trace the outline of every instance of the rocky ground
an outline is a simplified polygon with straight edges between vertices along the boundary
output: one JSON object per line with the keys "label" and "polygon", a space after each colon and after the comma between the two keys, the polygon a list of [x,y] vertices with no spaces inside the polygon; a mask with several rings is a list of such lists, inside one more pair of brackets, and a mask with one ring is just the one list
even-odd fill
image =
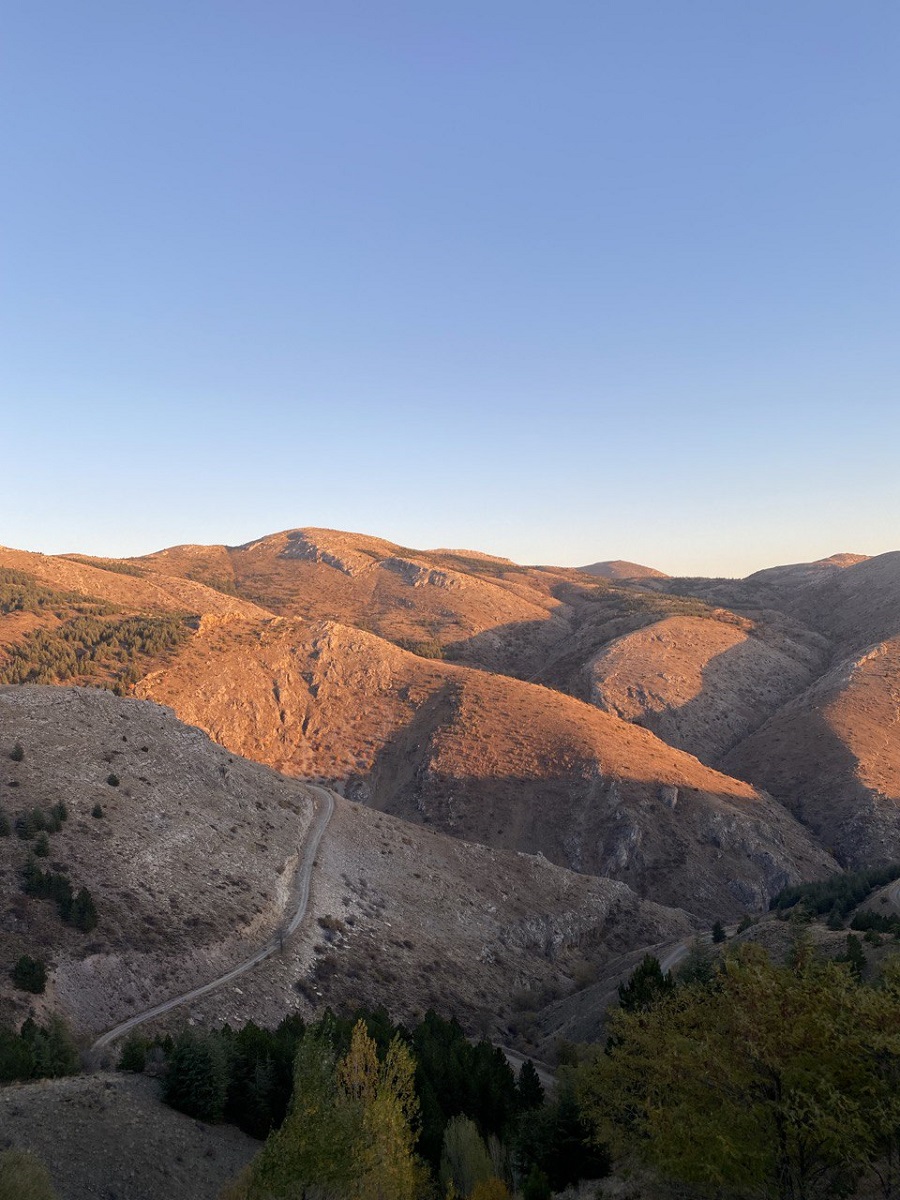
{"label": "rocky ground", "polygon": [[106,1073],[3,1087],[0,1091],[0,1148],[26,1149],[37,1155],[49,1169],[60,1200],[216,1200],[224,1185],[236,1176],[258,1151],[260,1144],[230,1125],[209,1126],[169,1109],[159,1100],[159,1083],[149,1077]]}

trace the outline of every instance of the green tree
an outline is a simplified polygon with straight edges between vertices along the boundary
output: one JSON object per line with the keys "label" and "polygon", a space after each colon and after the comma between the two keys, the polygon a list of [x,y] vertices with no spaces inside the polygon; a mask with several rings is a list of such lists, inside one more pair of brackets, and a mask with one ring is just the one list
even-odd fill
{"label": "green tree", "polygon": [[716,920],[712,928],[711,936],[714,944],[721,944],[727,940],[727,934],[725,928],[720,920]]}
{"label": "green tree", "polygon": [[30,1034],[32,1050],[34,1057],[34,1076],[41,1078],[52,1078],[74,1074],[78,1072],[80,1065],[78,1050],[71,1032],[63,1019],[56,1015],[52,1015],[46,1027],[38,1027]]}
{"label": "green tree", "polygon": [[37,1157],[30,1152],[18,1149],[10,1149],[0,1153],[0,1200],[56,1200],[56,1195],[49,1172]]}
{"label": "green tree", "polygon": [[463,1197],[469,1197],[478,1183],[489,1180],[494,1174],[491,1160],[484,1142],[475,1123],[465,1115],[458,1115],[449,1121],[445,1130],[440,1170],[440,1181],[445,1188],[451,1183]]}
{"label": "green tree", "polygon": [[97,911],[92,896],[86,888],[81,888],[73,900],[69,919],[81,932],[90,932],[95,928],[98,922]]}
{"label": "green tree", "polygon": [[674,991],[675,985],[670,972],[664,974],[658,959],[648,953],[626,982],[618,986],[619,1005],[627,1012],[641,1011],[649,1008]]}
{"label": "green tree", "polygon": [[20,741],[16,741],[9,756],[12,761],[17,762],[22,762],[25,756],[24,747]]}
{"label": "green tree", "polygon": [[40,994],[45,991],[47,976],[46,966],[43,961],[23,954],[16,962],[12,972],[13,981],[16,987],[34,994]]}
{"label": "green tree", "polygon": [[118,1070],[136,1073],[142,1073],[145,1068],[150,1045],[147,1039],[136,1033],[131,1033],[123,1045],[118,1064]]}
{"label": "green tree", "polygon": [[309,1200],[344,1195],[351,1178],[355,1139],[358,1135],[358,1113],[345,1102],[337,1084],[334,1051],[328,1037],[320,1030],[306,1032],[299,1044],[294,1064],[294,1091],[290,1109],[284,1124],[269,1137],[258,1155],[236,1183],[224,1193],[223,1200]]}
{"label": "green tree", "polygon": [[544,1103],[544,1089],[541,1083],[536,1069],[532,1061],[528,1059],[522,1064],[517,1083],[519,1106],[522,1110],[538,1108]]}
{"label": "green tree", "polygon": [[[900,994],[883,998],[882,1022],[893,1012],[890,1044],[883,1042],[883,1029],[866,1016],[872,989],[860,988],[847,968],[799,954],[795,967],[773,967],[760,947],[750,945],[726,960],[719,988],[685,987],[653,1007],[612,1013],[609,1049],[581,1070],[580,1100],[596,1131],[621,1151],[641,1156],[667,1176],[684,1183],[785,1200],[805,1200],[818,1195],[845,1195],[879,1153],[873,1118],[874,1065],[879,1047],[893,1070],[900,1057],[895,1030],[900,1029]],[[887,1087],[879,1089],[890,1109]]]}
{"label": "green tree", "polygon": [[213,1035],[199,1034],[189,1030],[181,1033],[176,1040],[168,1060],[163,1090],[163,1098],[171,1107],[203,1121],[214,1122],[222,1118],[226,1100],[228,1077],[228,1068],[223,1041]]}
{"label": "green tree", "polygon": [[38,835],[32,852],[38,857],[48,857],[50,852],[50,845],[47,833],[42,831]]}
{"label": "green tree", "polygon": [[552,1200],[552,1189],[547,1175],[537,1166],[533,1166],[524,1184],[522,1191],[523,1200]]}

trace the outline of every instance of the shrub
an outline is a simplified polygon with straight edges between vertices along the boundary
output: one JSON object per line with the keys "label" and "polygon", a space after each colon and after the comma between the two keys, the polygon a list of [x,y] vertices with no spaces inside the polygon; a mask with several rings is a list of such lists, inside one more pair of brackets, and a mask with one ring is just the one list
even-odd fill
{"label": "shrub", "polygon": [[120,784],[120,779],[116,774],[111,772],[106,779],[107,784],[112,787],[118,787]]}
{"label": "shrub", "polygon": [[149,1042],[139,1034],[131,1033],[123,1045],[118,1065],[118,1070],[138,1073],[142,1073],[145,1068],[149,1046]]}
{"label": "shrub", "polygon": [[31,1152],[17,1149],[10,1149],[0,1153],[0,1200],[57,1200],[50,1175],[43,1163]]}
{"label": "shrub", "polygon": [[34,854],[39,857],[45,857],[49,856],[50,848],[49,839],[47,833],[42,831],[38,836],[34,848]]}
{"label": "shrub", "polygon": [[98,802],[93,806],[91,814],[93,818],[100,819],[104,818],[104,811],[102,805]]}
{"label": "shrub", "polygon": [[10,759],[15,762],[19,762],[23,761],[25,754],[24,747],[20,741],[16,741],[10,755]]}
{"label": "shrub", "polygon": [[17,961],[12,972],[13,983],[20,989],[34,994],[40,994],[45,991],[47,975],[45,962],[23,954]]}
{"label": "shrub", "polygon": [[4,813],[0,813],[0,837],[8,837],[11,833],[11,824],[9,819]]}

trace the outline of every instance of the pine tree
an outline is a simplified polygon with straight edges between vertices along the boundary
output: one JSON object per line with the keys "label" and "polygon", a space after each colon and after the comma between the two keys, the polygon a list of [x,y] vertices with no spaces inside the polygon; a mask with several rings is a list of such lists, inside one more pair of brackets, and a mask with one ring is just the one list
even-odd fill
{"label": "pine tree", "polygon": [[533,1062],[529,1059],[522,1064],[517,1083],[517,1087],[520,1109],[527,1110],[540,1107],[544,1102],[544,1090]]}
{"label": "pine tree", "polygon": [[727,934],[721,920],[716,920],[712,928],[712,932],[711,934],[713,943],[720,944],[727,940]]}
{"label": "pine tree", "polygon": [[224,1048],[220,1038],[185,1031],[177,1039],[168,1060],[163,1092],[164,1102],[188,1115],[204,1121],[213,1122],[221,1119],[226,1101],[228,1074]]}
{"label": "pine tree", "polygon": [[13,969],[12,975],[13,981],[18,988],[34,994],[40,994],[45,991],[47,975],[46,966],[43,961],[23,954],[17,961]]}
{"label": "pine tree", "polygon": [[86,888],[81,888],[74,898],[71,907],[70,922],[83,932],[89,932],[95,928],[98,921],[98,917],[95,905],[90,893]]}
{"label": "pine tree", "polygon": [[622,1009],[631,1012],[649,1009],[660,1000],[674,991],[675,985],[670,972],[663,973],[658,959],[648,953],[626,982],[618,987],[619,1004]]}

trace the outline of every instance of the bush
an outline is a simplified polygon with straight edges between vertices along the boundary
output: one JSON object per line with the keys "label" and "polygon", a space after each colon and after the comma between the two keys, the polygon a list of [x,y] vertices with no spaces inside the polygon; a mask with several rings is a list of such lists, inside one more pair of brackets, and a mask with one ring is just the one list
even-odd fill
{"label": "bush", "polygon": [[139,1034],[131,1033],[123,1045],[118,1065],[118,1070],[136,1073],[142,1073],[146,1066],[147,1055],[150,1047],[149,1042]]}
{"label": "bush", "polygon": [[551,1200],[552,1190],[547,1175],[535,1165],[531,1170],[523,1188],[522,1194],[523,1200]]}
{"label": "bush", "polygon": [[8,837],[11,833],[11,824],[9,819],[4,813],[0,813],[0,837]]}
{"label": "bush", "polygon": [[49,1173],[46,1168],[35,1155],[28,1151],[16,1149],[10,1149],[0,1153],[0,1200],[56,1200],[56,1196]]}
{"label": "bush", "polygon": [[48,857],[50,850],[49,840],[46,832],[42,831],[37,837],[33,852],[38,857]]}
{"label": "bush", "polygon": [[104,818],[104,811],[102,805],[98,802],[93,806],[91,814],[93,818],[100,819]]}
{"label": "bush", "polygon": [[111,772],[106,779],[107,784],[112,787],[118,787],[120,784],[120,779],[116,774]]}
{"label": "bush", "polygon": [[10,759],[15,762],[19,762],[23,761],[25,754],[24,748],[21,742],[17,741],[16,742],[10,754]]}
{"label": "bush", "polygon": [[22,955],[17,961],[12,972],[13,981],[16,987],[33,994],[40,994],[45,991],[47,975],[46,966],[42,960],[32,958],[27,955]]}

